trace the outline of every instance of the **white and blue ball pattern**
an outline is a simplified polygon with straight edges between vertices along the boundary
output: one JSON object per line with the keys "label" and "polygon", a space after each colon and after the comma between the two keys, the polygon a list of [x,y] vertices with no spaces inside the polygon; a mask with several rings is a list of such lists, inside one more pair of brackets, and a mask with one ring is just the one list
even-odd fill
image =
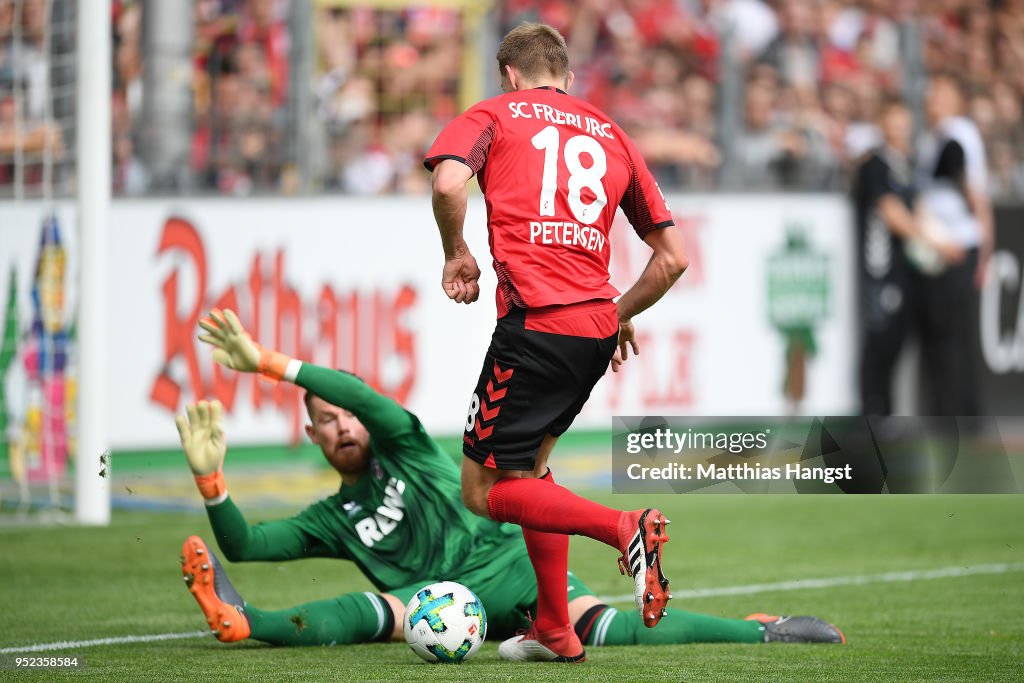
{"label": "white and blue ball pattern", "polygon": [[484,641],[486,633],[486,615],[482,602],[470,589],[458,583],[446,581],[427,585],[418,591],[406,607],[404,626],[405,639],[416,654],[427,662],[460,663],[473,655]]}

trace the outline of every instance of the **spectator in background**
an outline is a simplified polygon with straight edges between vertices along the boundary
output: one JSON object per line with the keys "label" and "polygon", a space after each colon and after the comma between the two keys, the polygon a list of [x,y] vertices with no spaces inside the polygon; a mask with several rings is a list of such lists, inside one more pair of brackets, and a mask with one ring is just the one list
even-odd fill
{"label": "spectator in background", "polygon": [[120,98],[127,108],[128,122],[139,119],[142,112],[143,84],[143,69],[141,35],[142,2],[123,3],[116,15],[113,28],[114,46],[114,61],[115,65],[113,86],[115,99]]}
{"label": "spectator in background", "polygon": [[922,290],[924,329],[922,333],[924,376],[929,383],[927,415],[977,415],[979,410],[976,368],[977,289],[981,286],[993,245],[993,215],[988,193],[987,167],[983,141],[976,125],[962,115],[965,107],[962,84],[951,73],[932,75],[925,102],[930,130],[919,145],[918,174],[924,209],[942,225],[949,239],[965,251],[965,257],[959,263],[948,263],[940,273],[926,277]]}
{"label": "spectator in background", "polygon": [[717,34],[721,35],[731,29],[740,51],[740,59],[745,63],[749,62],[766,50],[778,36],[779,24],[776,12],[761,0],[703,0],[704,9]]}
{"label": "spectator in background", "polygon": [[1024,196],[1024,164],[1021,160],[1020,152],[1013,147],[1007,140],[997,139],[992,144],[988,153],[990,162],[989,189],[992,195],[996,196],[1020,198]]}
{"label": "spectator in background", "polygon": [[826,86],[822,91],[820,124],[825,133],[826,140],[832,155],[838,159],[844,170],[848,173],[852,170],[848,165],[866,150],[857,148],[863,143],[855,137],[857,133],[854,120],[856,106],[852,92],[843,84],[833,83]]}
{"label": "spectator in background", "polygon": [[279,108],[286,104],[288,95],[288,37],[288,27],[284,17],[286,7],[276,0],[246,0],[243,10],[240,14],[237,32],[237,39],[241,48],[248,47],[253,49],[256,53],[249,61],[257,60],[259,70],[242,68],[242,72],[247,79],[266,78],[269,91],[269,100],[272,107]]}
{"label": "spectator in background", "polygon": [[[25,85],[9,82],[9,76],[0,75],[0,161],[7,161],[0,170],[0,185],[13,179],[14,170],[10,165],[17,153],[27,154],[36,159],[43,153],[48,151],[56,156],[64,153],[60,128],[51,123],[34,121],[18,111],[15,89],[23,89]],[[32,169],[33,182],[38,182],[38,169]]]}
{"label": "spectator in background", "polygon": [[999,80],[994,83],[991,90],[993,111],[993,121],[985,138],[991,146],[992,179],[991,186],[993,193],[1006,197],[1024,197],[1024,117],[1022,117],[1022,94],[1006,80]]}
{"label": "spectator in background", "polygon": [[1024,192],[1022,168],[1019,163],[1019,147],[1016,143],[1019,138],[1017,127],[1004,128],[998,114],[994,99],[989,91],[981,91],[970,97],[968,108],[969,118],[975,123],[982,138],[985,142],[985,153],[989,162],[988,189],[990,194],[996,196],[1021,196]]}
{"label": "spectator in background", "polygon": [[460,16],[456,11],[438,8],[420,8],[390,11],[357,8],[321,10],[320,19],[325,71],[319,83],[317,112],[328,138],[327,186],[350,194],[422,193],[428,189],[417,169],[419,161],[442,124],[458,113],[459,77],[463,70]]}
{"label": "spectator in background", "polygon": [[147,168],[137,156],[131,123],[132,119],[130,107],[127,103],[125,97],[115,94],[112,103],[112,140],[113,144],[112,175],[112,189],[115,194],[138,196],[144,194],[150,187],[151,177]]}
{"label": "spectator in background", "polygon": [[817,3],[812,0],[780,0],[779,7],[780,33],[760,57],[760,61],[767,63],[775,69],[780,76],[782,84],[803,90],[812,90],[817,86],[820,70],[820,62],[817,9]]}
{"label": "spectator in background", "polygon": [[275,116],[271,92],[267,84],[245,78],[233,63],[223,64],[223,69],[214,79],[213,100],[210,113],[197,129],[193,149],[194,165],[202,171],[204,184],[226,194],[245,195],[258,191],[275,190],[280,177],[281,163],[279,151],[282,121]]}
{"label": "spectator in background", "polygon": [[736,141],[736,147],[740,168],[740,185],[741,189],[768,190],[811,188],[827,182],[831,160],[824,138],[814,129],[799,119],[800,111],[789,117],[793,123],[779,113],[779,89],[771,78],[759,77],[748,82],[745,90],[744,125]]}
{"label": "spectator in background", "polygon": [[[9,25],[3,30],[7,33],[4,50],[5,58],[5,69],[10,71],[13,81],[21,82],[24,86],[24,115],[33,122],[43,120],[46,112],[48,93],[46,88],[47,72],[50,67],[50,57],[45,45],[45,37],[47,26],[46,3],[42,0],[21,0],[20,7],[16,7],[14,2],[8,0],[0,4],[7,5],[6,15],[2,20]],[[14,22],[20,18],[20,38],[16,39],[14,33]]]}
{"label": "spectator in background", "polygon": [[963,259],[963,250],[957,245],[940,240],[922,231],[915,216],[917,190],[911,158],[911,140],[913,123],[910,111],[901,101],[891,100],[883,105],[879,123],[883,144],[869,152],[857,168],[853,196],[857,228],[862,338],[859,375],[861,409],[864,415],[888,415],[893,412],[892,391],[894,369],[905,340],[916,326],[919,314],[922,278],[905,253],[907,245],[911,240],[928,240],[931,247],[939,250],[948,262],[955,263]]}
{"label": "spectator in background", "polygon": [[45,48],[45,33],[47,26],[46,4],[40,0],[25,0],[18,9],[12,1],[0,1],[0,189],[20,185],[18,192],[27,186],[38,190],[45,182],[44,161],[48,154],[51,162],[62,158],[64,154],[63,130],[52,120],[47,83],[50,58]]}
{"label": "spectator in background", "polygon": [[287,191],[292,185],[283,151],[287,140],[288,117],[288,26],[285,20],[287,5],[274,0],[202,0],[195,5],[197,44],[198,48],[195,64],[196,124],[192,142],[192,166],[200,187],[234,195]]}
{"label": "spectator in background", "polygon": [[666,46],[655,51],[647,69],[648,86],[637,102],[631,118],[625,117],[620,120],[633,131],[633,140],[659,180],[669,186],[712,187],[714,172],[720,161],[718,151],[713,143],[714,129],[713,115],[714,91],[699,75],[686,78],[684,63],[675,50]]}
{"label": "spectator in background", "polygon": [[424,111],[413,111],[394,118],[381,129],[377,143],[356,154],[344,168],[341,178],[342,190],[355,194],[420,194],[429,190],[429,182],[421,171],[421,150],[428,148],[436,133],[434,123]]}
{"label": "spectator in background", "polygon": [[143,60],[141,40],[143,4],[139,1],[117,3],[115,7],[113,23],[114,55],[113,90],[111,107],[112,159],[112,192],[117,195],[139,196],[145,193],[151,185],[151,176],[146,166],[137,154],[137,122],[141,121],[143,101]]}

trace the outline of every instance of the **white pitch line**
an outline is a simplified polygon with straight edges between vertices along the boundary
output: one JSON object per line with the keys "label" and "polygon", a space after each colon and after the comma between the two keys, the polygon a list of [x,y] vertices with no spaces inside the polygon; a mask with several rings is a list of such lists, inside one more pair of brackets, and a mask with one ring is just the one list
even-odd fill
{"label": "white pitch line", "polygon": [[[990,574],[1000,574],[1024,571],[1024,563],[1002,563],[966,566],[956,566],[927,570],[916,570],[875,574],[803,579],[764,584],[757,584],[673,591],[675,597],[686,599],[741,595],[880,583],[907,582]],[[67,651],[103,645],[113,645],[206,637],[211,635],[209,631],[190,631],[192,632],[115,637],[81,641],[64,641],[14,647],[0,648],[0,654],[24,653],[63,650]],[[630,594],[617,596],[597,596],[605,603],[622,603],[634,601],[634,596]]]}
{"label": "white pitch line", "polygon": [[72,651],[77,649],[105,645],[112,645],[196,638],[212,635],[210,630],[205,631],[194,631],[179,633],[171,633],[135,636],[112,637],[80,641],[65,641],[4,648],[0,649],[0,654],[38,652],[60,650]]}
{"label": "white pitch line", "polygon": [[[688,599],[742,595],[810,589],[883,583],[908,582],[990,574],[1000,574],[1024,571],[1024,563],[1000,563],[966,566],[955,566],[926,570],[916,570],[860,575],[802,579],[770,583],[672,591],[675,598]],[[615,596],[597,596],[606,604],[633,602],[634,597],[633,593]]]}

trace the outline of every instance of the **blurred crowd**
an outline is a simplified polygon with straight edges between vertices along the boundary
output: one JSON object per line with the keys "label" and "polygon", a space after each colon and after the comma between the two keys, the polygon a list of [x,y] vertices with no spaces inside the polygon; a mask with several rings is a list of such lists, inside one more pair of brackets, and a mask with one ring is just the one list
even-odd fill
{"label": "blurred crowd", "polygon": [[[885,98],[923,91],[924,82],[911,82],[915,73],[908,61],[909,45],[921,45],[920,68],[925,73],[951,71],[967,85],[968,113],[977,122],[987,146],[992,194],[1021,196],[1024,191],[1024,121],[1020,112],[1024,90],[1024,0],[580,0],[508,0],[503,3],[505,28],[525,19],[550,22],[567,36],[576,75],[576,94],[597,104],[628,129],[665,186],[711,190],[724,182],[738,189],[844,189],[856,160],[879,141],[876,119]],[[743,91],[732,118],[720,98],[729,75],[721,72],[722,51],[730,48],[739,65],[736,88]],[[726,153],[735,155],[734,178],[722,178]]]}
{"label": "blurred crowd", "polygon": [[[287,4],[274,0],[195,0],[192,59],[192,128],[189,152],[190,189],[240,195],[262,192],[288,191],[294,181],[288,146],[292,119],[288,110],[289,92],[290,33],[287,18]],[[139,154],[140,126],[143,116],[143,3],[136,0],[117,0],[114,7],[113,181],[115,193],[140,194],[150,189],[151,176]]]}
{"label": "blurred crowd", "polygon": [[66,149],[64,130],[57,121],[73,106],[73,92],[67,85],[70,58],[52,59],[53,55],[66,48],[71,34],[67,1],[27,0],[0,0],[0,196],[11,193],[3,191],[19,183],[25,186],[57,183]]}
{"label": "blurred crowd", "polygon": [[[875,123],[881,103],[889,96],[921,93],[920,73],[954,71],[967,86],[967,107],[985,139],[993,196],[1024,196],[1024,0],[499,0],[488,29],[500,34],[525,19],[551,23],[567,37],[576,78],[573,92],[602,108],[631,133],[665,188],[695,190],[844,190],[857,160],[879,140]],[[190,190],[236,195],[330,191],[355,194],[422,193],[429,190],[419,161],[438,129],[474,99],[497,91],[497,70],[492,56],[464,53],[474,31],[464,10],[422,7],[388,10],[313,2],[312,47],[291,19],[296,6],[284,0],[195,0],[192,60],[192,119],[188,170]],[[17,149],[26,183],[39,174],[24,164],[28,154],[64,154],[68,136],[45,115],[40,80],[49,58],[43,38],[47,5],[54,11],[69,0],[0,0],[0,186],[11,184]],[[115,193],[142,194],[156,189],[140,147],[143,113],[143,1],[114,0],[113,152]],[[487,75],[491,91],[479,92],[464,76],[474,60]]]}
{"label": "blurred crowd", "polygon": [[457,10],[423,7],[394,11],[381,11],[364,8],[321,10],[316,19],[321,68],[315,87],[317,104],[315,116],[326,142],[327,159],[316,160],[325,189],[360,194],[429,192],[428,177],[422,166],[422,158],[442,125],[460,112],[459,99],[463,60],[463,17]]}
{"label": "blurred crowd", "polygon": [[[417,8],[396,11],[335,7],[320,2],[313,17],[314,53],[307,65],[312,77],[293,84],[292,64],[305,48],[303,41],[296,45],[289,13],[295,7],[281,0],[196,0],[194,6],[193,95],[194,102],[190,165],[194,189],[236,195],[272,192],[299,192],[300,148],[307,174],[314,175],[313,188],[359,194],[426,191],[426,179],[420,170],[421,155],[442,123],[460,111],[456,103],[462,59],[461,18],[459,11]],[[150,179],[136,152],[141,105],[142,50],[140,26],[144,3],[123,1],[115,11],[114,190],[130,194],[146,192]],[[302,119],[295,95],[313,99],[310,118]]]}

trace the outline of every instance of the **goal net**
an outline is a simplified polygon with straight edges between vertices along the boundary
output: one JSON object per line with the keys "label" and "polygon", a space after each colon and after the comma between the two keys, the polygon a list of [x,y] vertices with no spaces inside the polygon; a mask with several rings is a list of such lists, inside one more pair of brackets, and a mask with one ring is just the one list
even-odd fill
{"label": "goal net", "polygon": [[74,0],[0,0],[0,216],[0,240],[4,245],[0,271],[0,305],[3,311],[0,344],[0,506],[23,513],[41,509],[52,515],[70,508],[70,467],[76,450],[76,368],[73,275],[75,262],[69,199],[74,188],[75,45]]}

